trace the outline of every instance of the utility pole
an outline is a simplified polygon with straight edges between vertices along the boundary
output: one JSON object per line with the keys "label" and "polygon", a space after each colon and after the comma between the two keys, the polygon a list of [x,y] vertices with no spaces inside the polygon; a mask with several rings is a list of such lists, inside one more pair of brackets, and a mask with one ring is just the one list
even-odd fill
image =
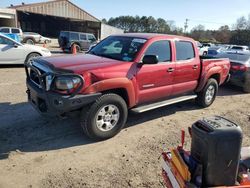
{"label": "utility pole", "polygon": [[184,25],[184,33],[186,33],[187,32],[188,24],[189,19],[186,19]]}

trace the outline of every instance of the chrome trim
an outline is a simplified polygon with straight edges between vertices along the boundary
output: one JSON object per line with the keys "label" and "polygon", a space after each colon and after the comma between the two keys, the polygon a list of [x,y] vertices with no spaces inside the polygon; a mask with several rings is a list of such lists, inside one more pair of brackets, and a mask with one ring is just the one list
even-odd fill
{"label": "chrome trim", "polygon": [[154,87],[156,85],[154,84],[147,84],[142,86],[144,87],[142,88],[147,88]]}

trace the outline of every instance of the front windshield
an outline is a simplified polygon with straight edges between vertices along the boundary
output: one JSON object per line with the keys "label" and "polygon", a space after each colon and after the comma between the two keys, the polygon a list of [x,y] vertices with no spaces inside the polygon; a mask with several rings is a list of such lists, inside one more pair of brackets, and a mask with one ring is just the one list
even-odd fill
{"label": "front windshield", "polygon": [[130,37],[116,36],[110,36],[98,44],[92,49],[88,52],[91,54],[103,57],[105,57],[117,60],[124,61],[132,62],[135,58],[137,53],[139,52],[143,45],[147,40],[146,39]]}

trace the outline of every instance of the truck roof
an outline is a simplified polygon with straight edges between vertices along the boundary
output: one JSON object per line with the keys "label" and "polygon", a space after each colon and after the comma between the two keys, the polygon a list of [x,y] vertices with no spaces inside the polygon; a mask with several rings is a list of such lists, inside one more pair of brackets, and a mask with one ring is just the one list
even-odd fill
{"label": "truck roof", "polygon": [[175,38],[177,39],[193,41],[193,39],[186,37],[175,35],[164,34],[152,33],[124,33],[126,34],[111,35],[114,36],[119,36],[132,37],[136,37],[140,38],[149,39],[157,37],[165,37],[169,39],[175,39]]}

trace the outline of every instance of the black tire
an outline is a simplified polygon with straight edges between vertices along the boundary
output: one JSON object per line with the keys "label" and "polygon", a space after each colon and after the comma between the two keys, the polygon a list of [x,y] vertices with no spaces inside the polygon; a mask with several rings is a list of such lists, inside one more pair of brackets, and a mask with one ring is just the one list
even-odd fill
{"label": "black tire", "polygon": [[50,42],[47,40],[45,40],[44,43],[47,44]]}
{"label": "black tire", "polygon": [[[198,93],[198,96],[196,100],[199,105],[203,107],[209,107],[214,101],[216,97],[218,90],[218,83],[215,79],[211,78],[210,78],[205,86],[202,91]],[[209,98],[208,95],[208,94],[211,94]],[[213,91],[215,92],[212,92]],[[211,93],[208,93],[209,92]]]}
{"label": "black tire", "polygon": [[34,45],[35,43],[36,42],[32,39],[27,39],[25,43],[27,44]]}
{"label": "black tire", "polygon": [[207,54],[207,52],[205,50],[203,53],[203,56],[206,56]]}
{"label": "black tire", "polygon": [[[110,93],[109,94],[105,94],[98,98],[93,104],[88,107],[83,109],[81,113],[81,125],[85,134],[89,137],[98,140],[103,140],[108,139],[114,136],[119,133],[124,126],[127,120],[128,112],[127,105],[123,98],[116,94]],[[118,119],[117,121],[112,120],[113,112],[110,114],[112,114],[110,119],[109,117],[110,122],[107,123],[112,123],[112,121],[115,125],[109,130],[101,130],[104,129],[109,129],[108,126],[105,121],[106,116],[106,114],[104,118],[103,116],[99,114],[105,112],[105,114],[110,112],[106,111],[107,109],[105,108],[110,108],[111,107],[115,109],[117,114],[119,114]],[[101,127],[97,125],[97,121],[103,122],[102,123]]]}
{"label": "black tire", "polygon": [[26,58],[25,63],[27,63],[31,62],[31,60],[37,57],[40,57],[41,55],[37,53],[33,53],[29,54]]}
{"label": "black tire", "polygon": [[76,52],[79,53],[80,53],[81,49],[79,45],[78,44],[73,44],[72,46],[71,44],[71,53],[73,53],[73,46],[75,45],[76,49]]}

